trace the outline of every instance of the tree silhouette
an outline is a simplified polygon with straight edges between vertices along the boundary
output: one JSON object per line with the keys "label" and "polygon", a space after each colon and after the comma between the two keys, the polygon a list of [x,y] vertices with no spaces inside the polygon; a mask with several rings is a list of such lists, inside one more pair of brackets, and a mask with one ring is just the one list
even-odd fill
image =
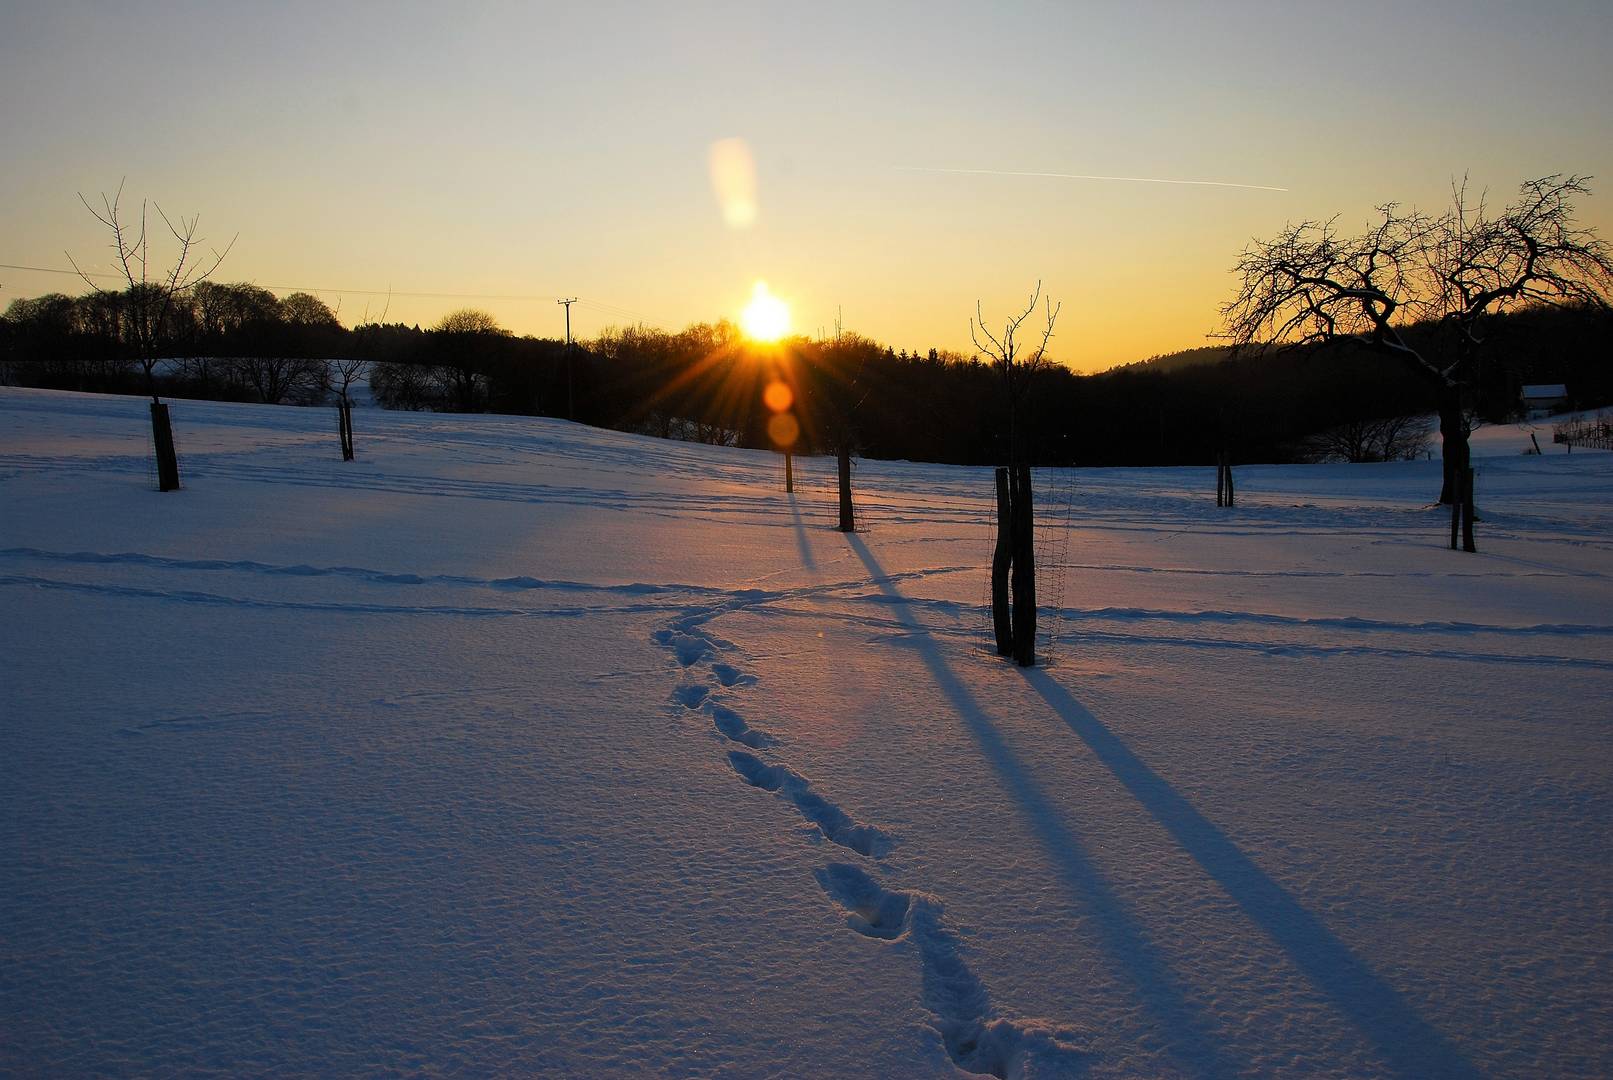
{"label": "tree silhouette", "polygon": [[991,575],[991,599],[995,637],[999,655],[1012,655],[1021,668],[1035,665],[1036,606],[1033,499],[1028,451],[1031,442],[1026,408],[1033,380],[1047,365],[1046,351],[1062,306],[1046,301],[1045,322],[1039,342],[1027,352],[1020,337],[1026,322],[1035,311],[1042,294],[1039,280],[1025,310],[1006,319],[1002,333],[994,334],[986,326],[978,301],[976,319],[971,321],[971,333],[977,349],[984,354],[1001,379],[1008,408],[1009,438],[1009,464],[995,471],[998,530]]}
{"label": "tree silhouette", "polygon": [[[1587,177],[1556,174],[1522,184],[1517,200],[1492,215],[1482,195],[1472,200],[1464,183],[1453,186],[1451,206],[1437,217],[1401,209],[1394,202],[1379,206],[1375,225],[1357,236],[1340,235],[1335,220],[1290,224],[1273,239],[1251,243],[1233,267],[1241,282],[1236,296],[1223,307],[1224,335],[1238,349],[1352,339],[1401,360],[1435,390],[1444,445],[1444,480],[1439,501],[1456,502],[1469,461],[1467,407],[1476,388],[1486,324],[1495,315],[1526,304],[1607,306],[1613,279],[1613,252],[1594,232],[1574,224],[1574,199],[1588,193]],[[1405,331],[1417,320],[1430,320],[1441,333],[1429,346],[1413,341]]]}
{"label": "tree silhouette", "polygon": [[[157,402],[154,373],[160,344],[164,342],[170,324],[183,295],[208,278],[222,262],[235,242],[234,237],[222,252],[214,250],[210,259],[199,256],[200,239],[196,234],[200,216],[179,217],[177,226],[156,204],[142,201],[137,224],[124,216],[121,203],[123,181],[112,197],[101,194],[102,209],[98,210],[80,193],[78,197],[88,211],[110,231],[117,266],[126,285],[122,303],[126,341],[135,349],[153,403]],[[148,208],[155,211],[179,247],[170,268],[152,273],[151,238],[148,228]],[[105,289],[68,254],[69,263],[95,294],[115,292]]]}
{"label": "tree silhouette", "polygon": [[[233,244],[234,238],[222,252],[213,250],[211,261],[199,255],[196,231],[200,216],[179,217],[177,226],[155,203],[150,204],[179,247],[169,269],[152,274],[147,202],[142,201],[137,225],[123,216],[121,205],[123,181],[110,199],[102,192],[102,210],[97,210],[80,192],[79,197],[86,209],[110,231],[118,267],[127,286],[121,305],[125,330],[125,341],[132,345],[144,372],[146,389],[151,397],[151,413],[160,491],[179,489],[178,465],[167,408],[159,402],[155,382],[155,367],[171,321],[181,307],[181,297],[216,271]],[[98,294],[108,293],[67,254],[78,275]]]}
{"label": "tree silhouette", "polygon": [[431,330],[437,361],[434,371],[440,386],[442,399],[455,411],[476,412],[486,400],[489,386],[489,371],[497,341],[510,336],[490,313],[477,309],[460,309],[444,316]]}

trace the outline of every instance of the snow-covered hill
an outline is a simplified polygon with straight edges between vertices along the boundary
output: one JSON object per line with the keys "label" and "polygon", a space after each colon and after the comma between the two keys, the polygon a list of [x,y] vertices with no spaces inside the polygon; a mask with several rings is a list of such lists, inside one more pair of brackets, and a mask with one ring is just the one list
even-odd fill
{"label": "snow-covered hill", "polygon": [[866,532],[834,533],[830,463],[808,459],[792,500],[774,455],[676,444],[525,418],[360,413],[357,463],[340,462],[332,411],[175,402],[185,491],[151,491],[141,400],[0,389],[0,861],[0,1073],[48,1075],[175,1073],[790,1076],[1538,1076],[1613,1075],[1613,454],[1495,452],[1479,461],[1479,555],[1446,551],[1437,463],[1239,469],[1239,507],[1215,509],[1213,469],[1097,470],[1041,475],[1044,622],[1058,633],[1048,668],[1021,673],[985,649],[988,471],[862,462],[856,479]]}

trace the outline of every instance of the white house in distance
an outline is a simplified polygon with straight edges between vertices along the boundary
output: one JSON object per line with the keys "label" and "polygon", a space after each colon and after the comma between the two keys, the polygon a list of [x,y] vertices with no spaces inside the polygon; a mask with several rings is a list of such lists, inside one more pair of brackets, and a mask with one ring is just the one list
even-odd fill
{"label": "white house in distance", "polygon": [[1523,385],[1521,393],[1522,403],[1527,419],[1539,419],[1562,411],[1567,407],[1568,401],[1566,386],[1562,384]]}

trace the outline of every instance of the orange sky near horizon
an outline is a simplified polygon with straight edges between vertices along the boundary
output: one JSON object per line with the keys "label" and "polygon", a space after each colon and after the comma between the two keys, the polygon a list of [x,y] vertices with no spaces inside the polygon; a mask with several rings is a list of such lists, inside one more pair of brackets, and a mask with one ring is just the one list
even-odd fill
{"label": "orange sky near horizon", "polygon": [[[67,269],[66,253],[106,270],[106,238],[76,198],[117,187],[201,220],[211,241],[240,237],[216,279],[317,292],[350,324],[365,318],[429,325],[455,307],[483,307],[513,332],[561,337],[567,296],[578,337],[637,321],[669,329],[741,315],[759,279],[789,304],[793,331],[810,335],[844,326],[898,349],[970,351],[969,323],[978,303],[994,326],[1023,305],[1037,282],[1063,308],[1051,355],[1082,371],[1208,343],[1242,246],[1292,220],[1333,217],[1359,225],[1382,200],[1439,208],[1462,172],[1503,202],[1523,179],[1558,172],[1599,174],[1580,220],[1613,237],[1613,17],[1599,3],[1550,3],[1526,13],[1504,5],[1238,4],[1207,11],[1193,5],[979,5],[714,4],[678,11],[662,5],[472,5],[467,13],[407,4],[374,9],[220,4],[132,9],[63,4],[0,12],[0,134],[9,162],[0,179],[0,264]],[[72,276],[0,268],[0,307],[18,297],[83,288]],[[714,182],[713,156],[745,157],[748,174]],[[153,86],[129,93],[129,56]]]}

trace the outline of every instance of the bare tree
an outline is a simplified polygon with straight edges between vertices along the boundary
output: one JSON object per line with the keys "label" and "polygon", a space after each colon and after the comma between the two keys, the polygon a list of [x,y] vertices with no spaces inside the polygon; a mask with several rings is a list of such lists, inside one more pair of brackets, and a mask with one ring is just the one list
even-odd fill
{"label": "bare tree", "polygon": [[[238,379],[261,403],[276,404],[286,401],[306,403],[323,398],[327,388],[327,367],[324,361],[308,355],[286,355],[329,344],[319,332],[340,330],[340,324],[334,311],[320,299],[308,293],[294,292],[279,301],[269,295],[270,306],[258,317],[269,331],[258,346],[265,354],[239,357],[232,363]],[[288,335],[287,328],[294,328],[295,332]]]}
{"label": "bare tree", "polygon": [[369,367],[368,360],[347,358],[333,358],[325,361],[325,385],[329,392],[334,393],[340,402],[351,404],[351,389],[363,378]]}
{"label": "bare tree", "polygon": [[[200,216],[179,217],[177,226],[156,204],[142,200],[137,225],[123,215],[121,200],[123,181],[112,198],[101,194],[102,209],[96,209],[80,192],[79,197],[86,209],[110,231],[116,262],[127,288],[122,306],[127,336],[144,370],[147,390],[157,403],[154,374],[159,352],[177,305],[185,293],[212,275],[234,245],[234,237],[222,252],[213,248],[210,259],[199,254],[200,239],[196,234]],[[171,267],[152,273],[148,209],[154,210],[179,247]],[[97,283],[68,253],[69,262],[95,294],[112,293]]]}
{"label": "bare tree", "polygon": [[[339,435],[343,461],[353,461],[356,455],[352,422],[352,407],[351,389],[359,380],[369,377],[371,366],[368,360],[347,357],[343,358],[329,358],[324,361],[323,386],[326,391],[336,393]],[[390,307],[391,296],[389,291],[385,304],[376,324],[383,324]],[[317,320],[319,311],[300,301],[305,315],[311,311]],[[358,324],[365,325],[370,323],[368,304]],[[333,323],[337,322],[334,314],[320,302],[320,306]]]}
{"label": "bare tree", "polygon": [[427,365],[411,362],[376,361],[372,366],[370,378],[372,394],[377,402],[387,408],[415,411],[429,410],[440,404],[432,368]]}
{"label": "bare tree", "polygon": [[856,532],[856,516],[852,487],[852,456],[858,441],[858,415],[871,390],[864,382],[869,358],[879,350],[876,344],[856,333],[844,331],[840,312],[837,308],[833,337],[821,345],[820,354],[823,371],[818,385],[824,404],[822,419],[828,441],[836,456],[838,507],[837,531],[848,533]]}
{"label": "bare tree", "polygon": [[1039,280],[1025,310],[1006,319],[1002,333],[994,335],[987,327],[978,301],[976,318],[970,322],[971,335],[976,349],[1002,377],[1009,413],[1009,466],[1017,466],[1026,460],[1028,432],[1023,407],[1029,389],[1036,375],[1047,366],[1046,352],[1062,304],[1054,305],[1049,297],[1046,301],[1045,319],[1040,338],[1029,352],[1024,351],[1024,334],[1034,334],[1023,326],[1041,302],[1041,284]]}
{"label": "bare tree", "polygon": [[344,461],[355,460],[355,449],[352,424],[352,402],[350,394],[351,387],[368,372],[369,364],[366,360],[349,358],[335,358],[324,361],[323,386],[336,394],[340,444]]}
{"label": "bare tree", "polygon": [[1431,438],[1431,421],[1427,416],[1408,415],[1350,421],[1311,436],[1306,440],[1304,449],[1308,460],[1357,463],[1414,460],[1421,457]]}
{"label": "bare tree", "polygon": [[1024,352],[1025,323],[1037,309],[1042,284],[1039,280],[1025,310],[1008,318],[1000,335],[987,330],[979,302],[976,319],[971,321],[971,332],[976,348],[997,369],[1003,381],[1009,416],[1009,465],[995,470],[998,530],[991,575],[991,596],[994,631],[999,655],[1012,655],[1021,668],[1035,665],[1036,610],[1033,497],[1028,456],[1029,434],[1024,407],[1035,376],[1048,364],[1046,353],[1061,306],[1045,301],[1045,324],[1035,348]]}
{"label": "bare tree", "polygon": [[[1378,208],[1376,224],[1358,236],[1341,236],[1334,221],[1290,224],[1273,239],[1251,243],[1233,269],[1240,279],[1238,294],[1223,307],[1224,335],[1238,348],[1327,342],[1348,338],[1405,361],[1437,394],[1444,462],[1441,502],[1457,503],[1470,458],[1465,403],[1474,386],[1487,317],[1528,304],[1607,306],[1613,280],[1613,252],[1593,231],[1574,224],[1574,199],[1588,193],[1588,177],[1557,174],[1523,183],[1517,200],[1492,215],[1483,196],[1472,200],[1464,182],[1453,186],[1451,207],[1435,218],[1388,203]],[[1408,340],[1406,328],[1419,320],[1432,320],[1444,333],[1439,353]]]}
{"label": "bare tree", "polygon": [[448,408],[466,412],[478,411],[487,400],[489,389],[488,369],[498,341],[511,335],[502,329],[492,314],[476,309],[461,309],[445,315],[432,329],[437,347],[438,361],[433,367],[433,374],[439,385],[441,398]]}
{"label": "bare tree", "polygon": [[[200,239],[196,234],[200,216],[179,217],[177,226],[155,203],[150,204],[179,247],[170,268],[153,274],[147,202],[142,201],[137,225],[123,216],[121,202],[123,181],[110,199],[103,192],[99,211],[80,193],[82,205],[110,232],[117,263],[127,287],[122,304],[126,340],[132,344],[144,372],[146,389],[151,396],[151,413],[160,491],[179,489],[178,465],[167,408],[157,398],[154,371],[171,322],[185,294],[215,271],[233,245],[234,239],[221,251],[213,250],[211,260],[199,254]],[[69,261],[94,294],[109,293],[68,254]]]}
{"label": "bare tree", "polygon": [[305,292],[293,292],[277,302],[278,314],[285,323],[306,328],[339,329],[340,323],[335,311],[320,298]]}
{"label": "bare tree", "polygon": [[267,404],[277,404],[288,400],[305,401],[311,397],[317,398],[324,385],[325,367],[321,361],[306,358],[279,356],[249,356],[233,359],[231,367],[237,379],[252,392],[257,401]]}

